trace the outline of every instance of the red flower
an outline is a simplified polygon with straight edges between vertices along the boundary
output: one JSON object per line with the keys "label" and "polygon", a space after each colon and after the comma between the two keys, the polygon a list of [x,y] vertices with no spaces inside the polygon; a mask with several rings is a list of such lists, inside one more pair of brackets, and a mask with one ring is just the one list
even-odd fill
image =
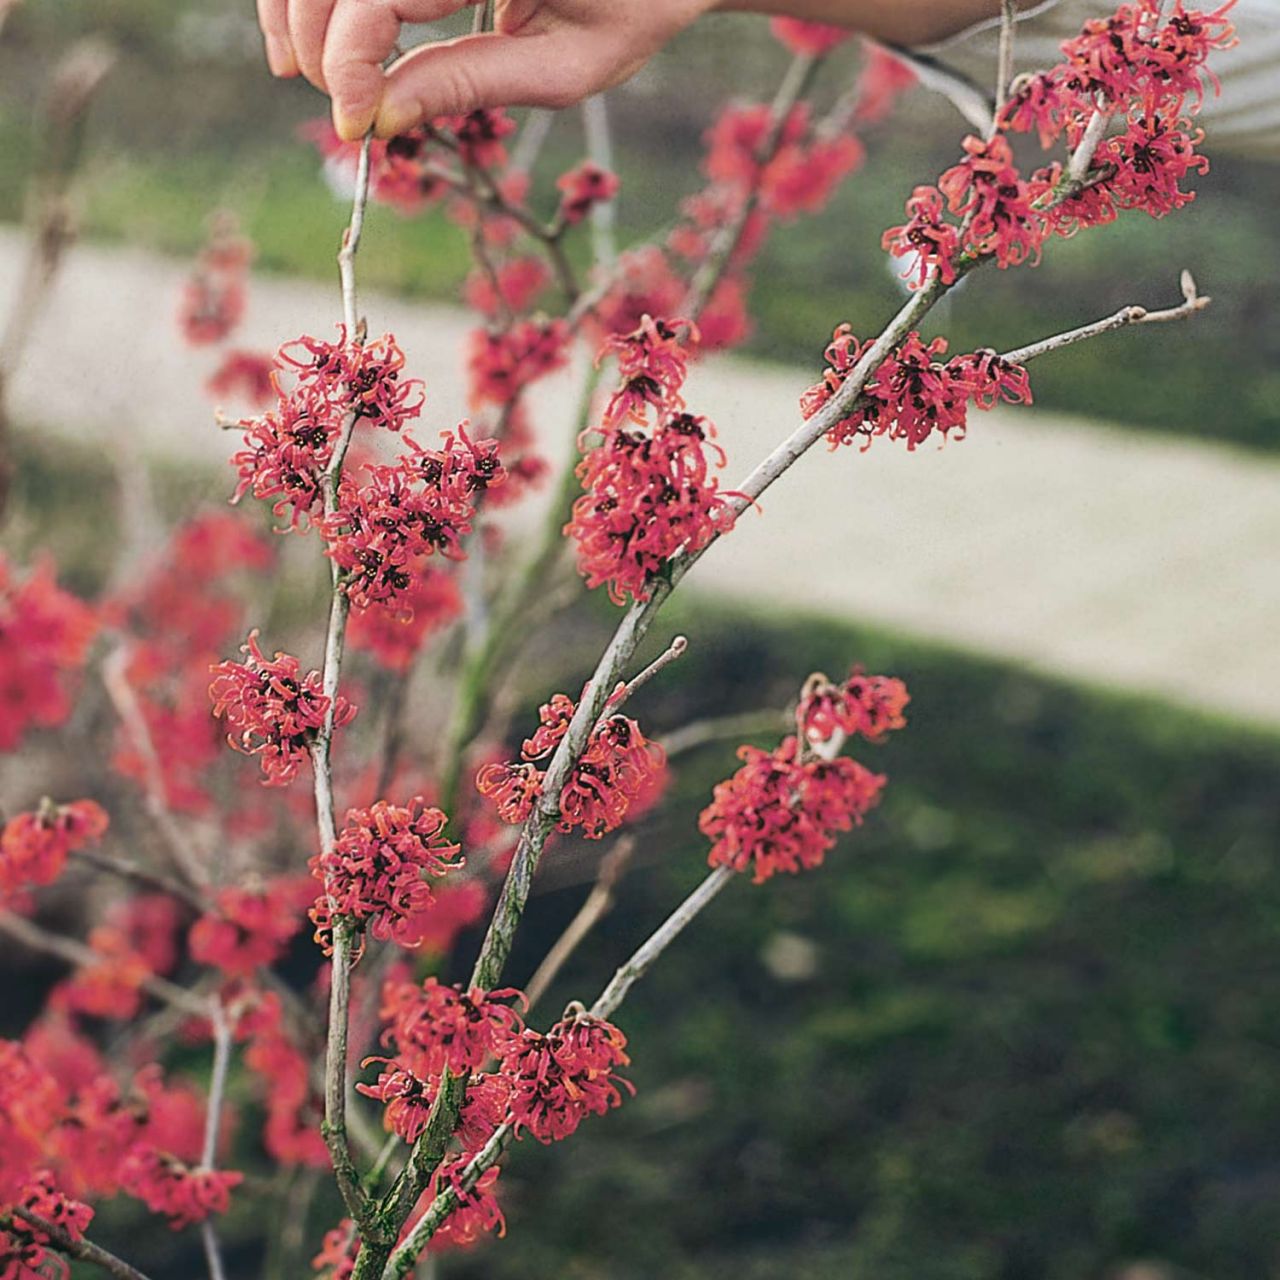
{"label": "red flower", "polygon": [[334,918],[343,916],[361,929],[368,927],[375,938],[408,947],[418,946],[423,936],[423,918],[434,903],[427,877],[440,877],[457,864],[458,845],[449,842],[442,833],[448,818],[440,810],[426,806],[421,797],[415,796],[407,806],[393,806],[381,800],[368,809],[350,809],[333,849],[312,857],[309,866],[325,888],[309,913],[316,926],[316,940],[328,952]]}
{"label": "red flower", "polygon": [[515,132],[517,125],[502,108],[481,108],[466,114],[437,117],[432,123],[433,130],[444,130],[453,135],[460,156],[465,164],[485,168],[502,168],[508,159],[502,140]]}
{"label": "red flower", "polygon": [[372,603],[363,608],[354,608],[351,614],[347,639],[352,648],[368,651],[384,669],[399,673],[408,673],[427,638],[459,617],[463,610],[463,603],[454,575],[443,570],[426,568],[414,572],[408,587],[391,601]]}
{"label": "red flower", "polygon": [[964,141],[965,158],[939,177],[938,188],[947,199],[949,211],[963,219],[962,242],[964,249],[976,254],[993,254],[1000,269],[1032,259],[1038,261],[1045,232],[1042,220],[1033,206],[1034,193],[1017,171],[1007,139],[998,134],[987,141],[970,134]]}
{"label": "red flower", "polygon": [[365,482],[345,474],[339,490],[337,510],[319,523],[327,553],[344,573],[344,587],[356,608],[400,599],[411,589],[420,559],[438,553],[456,559],[464,558],[461,541],[471,530],[478,494],[505,481],[496,440],[471,441],[462,425],[456,435],[445,432],[443,449],[427,451],[406,437],[410,450],[393,466],[374,465],[367,468]]}
{"label": "red flower", "polygon": [[935,187],[923,185],[917,187],[906,203],[907,223],[884,231],[882,246],[894,256],[908,259],[904,278],[915,277],[910,287],[917,288],[923,285],[932,271],[938,271],[943,284],[952,284],[956,278],[954,262],[959,253],[960,243],[957,228],[944,220],[944,204],[941,192]]}
{"label": "red flower", "polygon": [[0,829],[0,899],[28,888],[50,884],[59,877],[71,852],[99,840],[108,827],[108,815],[95,801],[82,800],[59,806],[46,799],[37,811],[17,815]]}
{"label": "red flower", "polygon": [[488,403],[500,407],[511,403],[531,383],[565,366],[567,362],[570,333],[565,320],[529,320],[520,321],[497,333],[481,327],[471,334],[468,366],[471,403],[476,409]]}
{"label": "red flower", "polygon": [[834,832],[850,830],[878,800],[885,778],[846,758],[801,760],[796,737],[790,736],[772,752],[744,745],[737,754],[744,764],[733,776],[715,787],[713,801],[700,815],[699,829],[713,841],[708,860],[710,866],[726,866],[738,871],[753,870],[754,883],[761,883],[779,872],[794,873],[819,866],[834,843]]}
{"label": "red flower", "polygon": [[699,341],[698,329],[688,321],[655,319],[646,313],[637,329],[627,335],[613,334],[607,336],[597,356],[597,364],[612,355],[617,361],[619,386],[610,398],[603,417],[604,427],[615,427],[627,421],[644,426],[648,421],[651,408],[659,419],[682,411],[686,406],[680,392],[686,378],[688,353]]}
{"label": "red flower", "polygon": [[99,623],[93,608],[57,586],[52,560],[42,559],[24,581],[18,582],[0,553],[0,752],[16,748],[32,727],[54,727],[65,721],[72,710],[71,689],[85,662]]}
{"label": "red flower", "polygon": [[226,352],[219,366],[206,382],[206,392],[216,400],[229,398],[244,401],[255,406],[269,405],[276,393],[273,377],[275,362],[273,357],[262,353],[235,349]]}
{"label": "red flower", "polygon": [[1017,132],[1037,131],[1042,147],[1048,149],[1064,131],[1069,121],[1078,118],[1082,105],[1087,106],[1087,99],[1082,99],[1078,91],[1067,86],[1062,75],[1055,72],[1041,72],[1019,77],[1012,86],[997,122],[1002,130]]}
{"label": "red flower", "polygon": [[291,525],[297,525],[314,514],[322,504],[322,478],[333,454],[333,449],[341,424],[335,410],[326,400],[282,396],[275,411],[239,424],[245,428],[244,447],[230,459],[240,478],[231,502],[237,502],[248,492],[263,500],[276,499],[272,511],[278,516],[290,512]]}
{"label": "red flower", "polygon": [[677,314],[686,293],[685,285],[673,269],[667,255],[657,245],[647,245],[621,253],[610,285],[591,319],[597,342],[610,334],[630,333],[642,325],[644,315],[664,316]]}
{"label": "red flower", "polygon": [[721,466],[724,454],[708,442],[715,430],[706,419],[680,412],[667,419],[650,434],[624,427],[608,430],[603,443],[591,449],[584,438],[585,455],[576,470],[585,491],[574,503],[572,519],[564,531],[577,542],[577,564],[590,589],[607,583],[610,599],[619,604],[648,598],[651,580],[677,551],[695,554],[733,526],[736,514],[708,467],[708,447]]}
{"label": "red flower", "polygon": [[903,728],[906,722],[902,712],[910,699],[903,681],[892,677],[866,675],[856,667],[846,682],[837,686],[820,673],[811,676],[805,685],[797,712],[797,723],[809,744],[825,744],[838,737],[858,734],[870,741],[879,741],[887,732]]}
{"label": "red flower", "polygon": [[384,985],[380,1015],[387,1025],[381,1040],[412,1073],[422,1079],[442,1075],[446,1070],[456,1075],[478,1071],[490,1057],[498,1056],[508,1040],[522,1030],[521,1014],[506,1001],[525,1003],[522,993],[510,987],[488,992],[475,988],[464,990],[460,984],[446,986],[433,977],[429,977],[421,984],[390,980]]}
{"label": "red flower", "polygon": [[468,276],[464,292],[466,303],[490,318],[496,316],[504,307],[516,315],[527,310],[552,280],[550,269],[542,256],[523,255],[504,262],[496,268],[497,289],[487,270],[477,269]]}
{"label": "red flower", "polygon": [[[659,745],[646,739],[635,721],[616,713],[597,726],[561,792],[559,830],[567,832],[579,826],[587,838],[595,839],[618,827],[639,802],[652,794],[655,782],[665,769],[665,753]],[[542,792],[543,774],[533,762],[551,756],[567,730],[576,705],[565,694],[558,694],[540,709],[540,727],[523,745],[521,762],[485,765],[477,774],[477,791],[493,799],[501,819],[512,824],[525,821]]]}
{"label": "red flower", "polygon": [[761,199],[763,207],[778,219],[787,220],[803,213],[814,214],[826,206],[841,181],[862,166],[866,152],[856,137],[846,133],[833,136],[815,136],[806,144],[780,147],[761,178]]}
{"label": "red flower", "polygon": [[1209,166],[1209,160],[1195,151],[1204,136],[1200,129],[1189,132],[1181,127],[1186,121],[1168,123],[1154,116],[1130,122],[1125,133],[1109,140],[1104,157],[1115,164],[1115,172],[1106,182],[1108,193],[1121,209],[1141,209],[1157,219],[1194,201],[1195,193],[1183,191],[1178,185],[1190,172],[1205,173]]}
{"label": "red flower", "polygon": [[913,67],[884,46],[871,41],[863,40],[864,63],[856,85],[857,99],[854,115],[855,122],[869,124],[879,122],[888,116],[899,96],[918,82],[918,77]]}
{"label": "red flower", "polygon": [[508,1044],[503,1056],[503,1071],[512,1082],[510,1112],[516,1136],[525,1130],[544,1144],[571,1136],[588,1113],[602,1115],[622,1102],[622,1089],[634,1095],[634,1087],[616,1071],[631,1062],[625,1051],[626,1037],[609,1021],[583,1014],[560,1021],[544,1034],[528,1029]]}
{"label": "red flower", "polygon": [[313,899],[313,886],[309,877],[286,876],[277,878],[257,888],[228,886],[218,890],[215,898],[217,910],[201,916],[192,926],[189,939],[191,957],[198,963],[215,966],[231,977],[249,977],[260,967],[272,965],[282,956],[289,943],[302,927],[302,911]]}
{"label": "red flower", "polygon": [[52,1173],[44,1169],[34,1175],[10,1204],[4,1206],[10,1224],[0,1228],[0,1280],[67,1280],[69,1265],[59,1253],[50,1251],[51,1237],[23,1215],[23,1210],[57,1227],[73,1241],[80,1241],[95,1212],[90,1207],[63,1194],[56,1185]]}
{"label": "red flower", "polygon": [[[320,673],[314,671],[303,677],[298,659],[278,651],[272,660],[267,660],[260,650],[255,629],[241,650],[249,656],[243,662],[225,661],[211,668],[216,675],[209,688],[215,717],[224,718],[232,731],[227,740],[236,751],[259,757],[265,785],[281,786],[293,781],[327,715],[330,699],[322,693]],[[334,726],[344,725],[354,717],[355,709],[339,694],[334,705]]]}
{"label": "red flower", "polygon": [[789,17],[775,17],[770,20],[770,33],[794,54],[821,57],[853,35],[848,29]]}
{"label": "red flower", "polygon": [[[1025,369],[1009,365],[990,350],[958,357],[945,364],[934,358],[946,353],[946,339],[936,338],[926,348],[917,333],[913,333],[875,369],[851,411],[826,432],[833,448],[863,436],[865,449],[876,435],[905,440],[912,451],[936,431],[945,436],[954,430],[959,438],[966,430],[968,401],[988,410],[1000,397],[1011,403],[1030,403],[1031,394]],[[835,396],[866,351],[846,325],[840,325],[827,349],[828,367],[821,382],[808,389],[800,400],[805,418],[814,417]]]}
{"label": "red flower", "polygon": [[434,1194],[438,1195],[445,1185],[452,1186],[457,1196],[457,1203],[433,1237],[436,1248],[447,1247],[467,1248],[474,1244],[485,1235],[494,1232],[500,1237],[505,1234],[505,1219],[493,1190],[501,1170],[495,1164],[481,1174],[469,1190],[463,1187],[461,1176],[470,1162],[466,1155],[442,1163],[434,1182]]}
{"label": "red flower", "polygon": [[136,948],[133,940],[123,928],[103,924],[91,930],[86,941],[95,958],[79,968],[69,977],[56,986],[50,997],[49,1007],[56,1010],[74,1012],[102,1018],[126,1020],[135,1017],[142,1004],[141,985],[153,973],[148,960]]}
{"label": "red flower", "polygon": [[230,1190],[243,1180],[243,1175],[237,1172],[196,1169],[146,1143],[141,1143],[130,1152],[121,1166],[121,1182],[124,1190],[144,1203],[153,1212],[165,1215],[174,1230],[205,1220],[213,1214],[226,1212],[230,1203]]}
{"label": "red flower", "polygon": [[425,401],[420,379],[401,379],[406,356],[390,334],[363,344],[348,340],[345,329],[340,326],[340,337],[334,344],[307,335],[282,347],[278,354],[279,368],[294,371],[298,382],[288,397],[314,408],[315,401],[332,406],[341,414],[352,413],[378,427],[398,431],[408,421],[418,416]]}
{"label": "red flower", "polygon": [[574,226],[584,220],[594,206],[612,200],[617,194],[621,185],[618,176],[586,159],[572,170],[561,175],[556,184],[561,196],[559,219],[565,225]]}

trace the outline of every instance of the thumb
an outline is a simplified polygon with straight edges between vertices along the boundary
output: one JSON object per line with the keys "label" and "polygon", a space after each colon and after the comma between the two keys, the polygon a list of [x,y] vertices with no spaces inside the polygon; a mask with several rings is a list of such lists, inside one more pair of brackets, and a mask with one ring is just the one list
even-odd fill
{"label": "thumb", "polygon": [[525,34],[486,33],[419,47],[389,68],[375,125],[378,136],[391,137],[436,116],[468,113],[476,109],[511,106],[559,108],[577,102],[595,90],[593,75],[600,61],[591,56],[590,36],[580,30],[562,27]]}

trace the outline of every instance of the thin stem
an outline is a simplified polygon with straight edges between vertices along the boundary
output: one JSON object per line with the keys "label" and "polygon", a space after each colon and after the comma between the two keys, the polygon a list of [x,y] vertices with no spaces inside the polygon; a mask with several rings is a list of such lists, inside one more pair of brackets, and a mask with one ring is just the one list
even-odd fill
{"label": "thin stem", "polygon": [[[611,134],[605,97],[601,93],[585,99],[581,105],[581,113],[588,157],[598,168],[610,172],[615,168]],[[613,199],[594,203],[590,212],[593,254],[596,267],[607,272],[614,268],[618,256],[616,238],[617,214],[617,197]]]}
{"label": "thin stem", "polygon": [[60,1226],[24,1208],[18,1213],[0,1213],[0,1230],[24,1232],[24,1223],[35,1228],[47,1237],[51,1245],[59,1252],[73,1259],[94,1265],[118,1280],[149,1280],[145,1274],[114,1254],[86,1239],[74,1239]]}
{"label": "thin stem", "polygon": [[[0,930],[33,950],[61,959],[73,968],[87,968],[102,962],[103,957],[90,947],[74,939],[50,932],[32,921],[7,910],[0,910]],[[159,1001],[187,1014],[204,1018],[209,1016],[209,1007],[205,1001],[183,988],[157,975],[146,975],[139,980],[138,987]]]}
{"label": "thin stem", "polygon": [[1080,142],[1070,157],[1067,172],[1068,179],[1073,184],[1083,184],[1087,178],[1095,154],[1105,134],[1108,124],[1108,116],[1100,110],[1095,110],[1087,123]]}
{"label": "thin stem", "polygon": [[[205,1128],[201,1165],[206,1171],[215,1168],[225,1091],[232,1050],[232,1036],[226,1013],[219,999],[214,998],[210,1014],[214,1041],[214,1053],[209,1092],[206,1105]],[[201,1223],[201,1234],[210,1280],[227,1280],[216,1228],[211,1217]]]}
{"label": "thin stem", "polygon": [[786,729],[792,720],[788,715],[776,711],[756,711],[692,722],[663,736],[659,741],[669,759],[712,743],[734,738],[739,740]]}
{"label": "thin stem", "polygon": [[74,860],[142,886],[168,894],[181,900],[197,911],[204,912],[209,907],[203,895],[186,883],[152,870],[133,861],[89,849],[80,849],[73,852],[71,856]]}
{"label": "thin stem", "polygon": [[613,905],[616,886],[635,849],[635,838],[623,836],[601,860],[595,884],[582,906],[550,949],[524,988],[529,1008],[537,1004],[581,943]]}
{"label": "thin stem", "polygon": [[[722,866],[711,872],[619,969],[591,1007],[591,1015],[603,1018],[611,1016],[624,1001],[635,983],[647,973],[670,945],[738,874]],[[418,1256],[458,1203],[457,1191],[451,1185],[441,1192],[392,1255],[382,1280],[402,1280],[412,1270]],[[464,1190],[471,1188],[482,1174],[497,1161],[510,1139],[512,1127],[509,1122],[501,1125],[463,1171],[458,1180]]]}
{"label": "thin stem", "polygon": [[1175,307],[1153,312],[1137,305],[1127,306],[1109,316],[1094,322],[1003,354],[1002,358],[1009,363],[1024,364],[1039,357],[1088,339],[1132,325],[1175,322],[1188,318],[1210,305],[1211,297],[1199,295],[1191,272],[1184,271],[1180,280],[1185,302]]}
{"label": "thin stem", "polygon": [[684,635],[678,635],[664,652],[637,675],[625,684],[618,693],[611,697],[606,706],[606,715],[617,711],[636,693],[668,666],[682,656],[688,650],[688,640]]}
{"label": "thin stem", "polygon": [[[346,1120],[350,985],[352,934],[350,922],[338,917],[333,924],[329,1015],[326,1042],[324,1089],[325,1114],[322,1127],[338,1186],[349,1212],[363,1231],[372,1227],[368,1204],[350,1150]],[[330,851],[337,839],[330,757],[349,605],[337,562],[331,564],[332,590],[322,669],[322,692],[328,700],[324,719],[310,746],[320,849]],[[351,216],[337,256],[344,321],[348,342],[363,343],[364,323],[359,314],[355,267],[369,194],[370,136],[366,136],[359,154]],[[349,412],[324,475],[323,496],[325,516],[336,514],[343,465],[357,416]]]}
{"label": "thin stem", "polygon": [[1017,0],[1001,0],[1001,10],[993,120],[998,121],[1002,109],[1006,102],[1013,74],[1015,35],[1017,16]]}
{"label": "thin stem", "polygon": [[192,852],[189,838],[178,826],[169,807],[163,766],[153,741],[140,703],[128,677],[128,650],[122,646],[113,650],[102,663],[103,685],[143,764],[146,811],[163,837],[174,866],[189,884],[201,889],[208,884],[208,874],[202,860]]}
{"label": "thin stem", "polygon": [[777,153],[786,123],[797,102],[810,86],[822,59],[800,53],[792,60],[776,93],[771,107],[768,131],[756,154],[757,179],[746,194],[736,214],[720,231],[713,246],[695,274],[683,305],[683,312],[688,319],[695,320],[707,304],[730,265],[761,195],[760,174]]}
{"label": "thin stem", "polygon": [[718,867],[709,873],[704,879],[667,919],[617,971],[590,1009],[592,1016],[608,1019],[625,1000],[633,985],[649,971],[660,956],[702,911],[736,878],[738,873],[727,867]]}

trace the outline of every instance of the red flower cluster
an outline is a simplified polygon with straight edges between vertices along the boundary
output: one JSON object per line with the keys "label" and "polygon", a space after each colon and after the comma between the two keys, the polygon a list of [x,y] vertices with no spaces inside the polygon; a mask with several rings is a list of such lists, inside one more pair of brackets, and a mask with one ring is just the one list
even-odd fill
{"label": "red flower cluster", "polygon": [[[255,629],[241,650],[249,656],[242,662],[227,660],[211,668],[216,675],[209,687],[215,717],[224,718],[232,731],[227,740],[236,751],[258,756],[266,786],[284,786],[294,779],[329,711],[330,699],[321,691],[321,676],[315,671],[303,676],[297,659],[280,651],[269,661],[260,650]],[[340,694],[335,699],[333,721],[335,727],[349,723],[356,711]]]}
{"label": "red flower cluster", "polygon": [[216,1213],[225,1213],[230,1206],[230,1191],[244,1179],[239,1172],[193,1168],[177,1158],[146,1144],[139,1144],[127,1156],[121,1166],[121,1184],[123,1189],[140,1200],[152,1211],[167,1216],[174,1230],[203,1221]]}
{"label": "red flower cluster", "polygon": [[46,1170],[38,1173],[21,1189],[8,1210],[9,1224],[0,1228],[0,1280],[65,1280],[69,1275],[69,1266],[60,1254],[49,1251],[51,1236],[25,1215],[30,1215],[58,1228],[73,1241],[81,1241],[94,1213],[90,1207],[63,1194],[56,1186],[52,1175]]}
{"label": "red flower cluster", "polygon": [[729,779],[715,786],[712,803],[700,814],[699,829],[713,841],[708,860],[710,866],[725,866],[737,871],[753,870],[754,883],[761,883],[779,872],[794,873],[819,866],[835,841],[834,832],[850,830],[878,800],[885,779],[850,758],[805,759],[795,736],[789,736],[772,753],[747,745],[737,752],[744,765]]}
{"label": "red flower cluster", "polygon": [[250,977],[258,968],[275,964],[302,926],[304,910],[313,900],[314,886],[309,876],[281,876],[251,889],[233,885],[220,888],[215,895],[216,910],[200,916],[192,926],[189,937],[190,955],[198,963],[217,967],[230,977]]}
{"label": "red flower cluster", "polygon": [[350,617],[347,637],[350,647],[368,652],[384,668],[395,673],[408,673],[428,637],[461,616],[463,603],[455,577],[442,569],[426,567],[414,573],[407,588],[392,599],[354,608]]}
{"label": "red flower cluster", "polygon": [[274,380],[275,362],[270,354],[236,348],[227,350],[216,370],[210,375],[205,384],[206,391],[215,401],[240,400],[256,408],[269,404],[276,393]]}
{"label": "red flower cluster", "polygon": [[618,1028],[606,1020],[581,1013],[558,1022],[546,1034],[527,1029],[507,1045],[502,1060],[503,1071],[511,1080],[510,1114],[517,1137],[525,1130],[543,1144],[569,1137],[588,1114],[602,1115],[622,1102],[622,1089],[634,1095],[634,1087],[616,1071],[631,1061],[625,1052],[626,1038]]}
{"label": "red flower cluster", "polygon": [[339,491],[337,510],[319,523],[327,553],[342,571],[345,588],[354,606],[364,608],[395,600],[403,617],[406,612],[402,599],[422,572],[421,560],[436,553],[455,559],[465,558],[460,540],[471,531],[479,495],[506,480],[495,440],[471,441],[462,425],[457,434],[444,432],[442,449],[426,451],[409,439],[409,450],[393,465],[372,465],[364,469],[367,477],[363,484],[352,475],[344,475]]}
{"label": "red flower cluster", "polygon": [[483,327],[475,330],[471,334],[468,367],[471,402],[476,409],[488,404],[500,407],[512,404],[529,385],[565,366],[568,359],[570,331],[565,320],[525,319],[496,332]]}
{"label": "red flower cluster", "polygon": [[[825,433],[833,448],[862,437],[866,448],[876,435],[905,440],[912,451],[936,431],[945,437],[953,429],[959,438],[965,433],[969,402],[986,411],[1000,399],[1013,404],[1032,403],[1026,369],[1009,363],[990,350],[954,357],[945,364],[934,358],[946,353],[946,339],[936,338],[927,347],[914,331],[872,373],[851,411]],[[862,345],[845,324],[838,327],[826,351],[828,366],[823,381],[808,389],[800,399],[804,417],[813,418],[836,395],[870,344]]]}
{"label": "red flower cluster", "polygon": [[[617,828],[649,792],[665,765],[665,753],[659,745],[646,739],[635,721],[616,713],[595,727],[586,748],[560,793],[558,830],[567,832],[579,827],[587,838],[596,839]],[[481,768],[476,779],[477,791],[493,800],[502,820],[511,824],[525,822],[542,793],[543,773],[535,762],[549,758],[568,729],[575,705],[567,695],[558,694],[540,708],[540,728],[523,745],[519,763],[491,763]]]}
{"label": "red flower cluster", "polygon": [[504,310],[517,314],[527,311],[551,282],[551,272],[543,257],[531,255],[517,255],[495,266],[493,275],[482,269],[476,269],[468,277],[464,291],[464,298],[467,304],[492,319]]}
{"label": "red flower cluster", "polygon": [[[1179,186],[1189,173],[1206,171],[1208,162],[1195,151],[1204,134],[1190,129],[1185,116],[1197,112],[1204,96],[1208,55],[1235,43],[1225,4],[1212,13],[1186,9],[1180,1],[1166,19],[1157,0],[1122,5],[1113,17],[1088,21],[1079,36],[1062,44],[1064,60],[1049,71],[1019,78],[999,116],[996,136],[964,139],[965,159],[942,175],[936,187],[918,187],[907,204],[908,221],[885,232],[884,245],[895,256],[909,258],[908,272],[919,286],[936,270],[944,283],[952,283],[960,260],[992,256],[1001,268],[1037,260],[1048,235],[1071,235],[1080,227],[1113,221],[1119,209],[1140,209],[1158,218],[1195,198]],[[1046,149],[1063,136],[1072,149],[1079,146],[1090,121],[1098,114],[1124,117],[1125,132],[1102,140],[1095,151],[1087,183],[1068,182],[1056,161],[1025,180],[1016,166],[1004,133],[1035,131]],[[943,208],[959,222],[946,222]]]}
{"label": "red flower cluster", "polygon": [[311,872],[325,887],[309,912],[316,927],[316,939],[328,952],[335,918],[346,918],[362,929],[368,927],[375,938],[408,947],[418,946],[423,936],[423,918],[434,903],[427,877],[439,877],[460,863],[454,860],[460,848],[443,837],[446,815],[415,796],[407,806],[394,806],[380,800],[368,809],[350,809],[334,847],[310,859]]}
{"label": "red flower cluster", "polygon": [[604,428],[612,429],[628,421],[643,426],[648,422],[651,410],[658,420],[681,413],[686,407],[681,391],[686,378],[689,353],[699,342],[699,332],[692,323],[681,319],[657,320],[647,314],[642,317],[639,327],[630,333],[607,335],[597,357],[597,364],[612,355],[617,361],[619,386],[611,396],[603,416]]}
{"label": "red flower cluster", "polygon": [[224,214],[213,219],[208,240],[197,261],[196,269],[184,286],[179,311],[179,325],[188,342],[194,346],[213,344],[222,341],[242,320],[247,304],[247,275],[254,251],[251,242],[239,235],[234,217]]}
{"label": "red flower cluster", "polygon": [[510,987],[486,992],[476,987],[465,991],[460,984],[448,986],[429,976],[422,984],[390,979],[383,988],[380,1016],[387,1025],[381,1042],[395,1054],[396,1060],[421,1080],[437,1077],[447,1071],[456,1075],[479,1070],[489,1058],[498,1056],[507,1041],[522,1030],[521,1014],[506,1001],[526,1003],[521,992]]}
{"label": "red flower cluster", "polygon": [[[577,542],[577,564],[590,589],[606,584],[611,600],[620,605],[648,598],[653,578],[679,550],[694,555],[734,525],[735,511],[712,472],[707,449],[711,449],[717,467],[725,465],[722,451],[710,443],[716,432],[706,418],[683,412],[665,418],[649,432],[629,427],[605,428],[603,442],[592,447],[590,432],[579,441],[585,455],[576,470],[585,491],[573,504],[573,517],[563,531]],[[620,403],[639,405],[634,397]]]}
{"label": "red flower cluster", "polygon": [[820,672],[810,676],[802,691],[797,713],[797,725],[806,742],[816,745],[855,734],[873,742],[881,740],[887,732],[903,728],[906,723],[903,711],[910,699],[905,684],[895,677],[868,675],[856,667],[845,682],[836,685]]}
{"label": "red flower cluster", "polygon": [[561,175],[556,184],[562,196],[558,216],[561,223],[568,227],[582,222],[596,205],[610,201],[617,195],[621,185],[617,175],[589,161],[583,161],[573,169]]}
{"label": "red flower cluster", "polygon": [[[273,510],[278,516],[289,512],[293,526],[314,516],[321,504],[323,475],[333,456],[334,447],[348,417],[396,432],[420,413],[424,398],[420,380],[401,378],[406,357],[390,334],[367,344],[350,341],[342,329],[336,344],[305,336],[282,347],[276,356],[276,408],[260,417],[243,421],[245,447],[231,458],[240,478],[232,501],[239,501],[247,491],[262,500],[275,499]],[[282,382],[281,373],[292,374],[288,388]]]}
{"label": "red flower cluster", "polygon": [[15,749],[32,727],[52,728],[64,722],[71,712],[71,689],[84,664],[99,623],[91,607],[57,586],[53,563],[43,559],[23,582],[16,579],[4,557],[0,553],[0,752]]}
{"label": "red flower cluster", "polygon": [[0,828],[0,901],[30,888],[50,884],[60,876],[70,853],[101,838],[108,826],[108,814],[93,800],[82,800],[58,806],[47,799],[38,810],[17,815]]}

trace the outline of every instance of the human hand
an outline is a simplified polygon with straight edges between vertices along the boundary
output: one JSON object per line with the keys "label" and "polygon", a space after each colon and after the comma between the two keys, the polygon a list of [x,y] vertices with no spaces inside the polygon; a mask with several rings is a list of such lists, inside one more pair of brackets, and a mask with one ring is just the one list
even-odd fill
{"label": "human hand", "polygon": [[496,0],[494,32],[420,45],[384,71],[383,64],[395,49],[402,23],[436,21],[464,9],[472,0],[256,0],[271,70],[278,76],[302,75],[331,97],[335,128],[341,137],[354,141],[374,125],[379,136],[394,136],[432,117],[498,106],[564,107],[627,79],[678,32],[714,5],[714,0],[646,0],[639,5],[613,0]]}

